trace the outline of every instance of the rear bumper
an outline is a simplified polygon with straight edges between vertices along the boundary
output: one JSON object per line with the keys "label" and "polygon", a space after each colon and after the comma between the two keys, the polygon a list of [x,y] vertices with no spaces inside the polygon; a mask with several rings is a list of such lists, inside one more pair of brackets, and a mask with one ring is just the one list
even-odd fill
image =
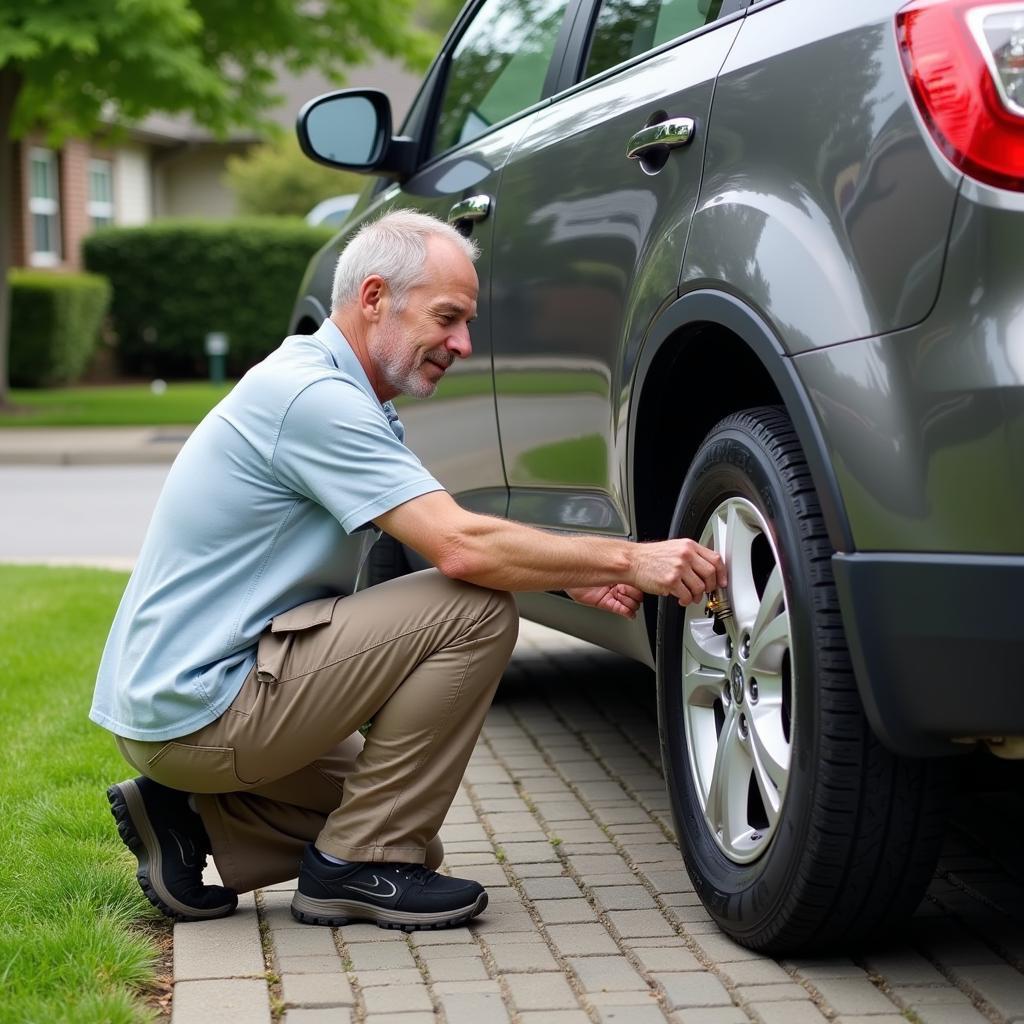
{"label": "rear bumper", "polygon": [[884,744],[897,753],[915,756],[939,755],[970,749],[953,741],[971,737],[1024,736],[1024,556],[1002,556],[867,553],[834,555],[833,568],[860,694],[870,723]]}

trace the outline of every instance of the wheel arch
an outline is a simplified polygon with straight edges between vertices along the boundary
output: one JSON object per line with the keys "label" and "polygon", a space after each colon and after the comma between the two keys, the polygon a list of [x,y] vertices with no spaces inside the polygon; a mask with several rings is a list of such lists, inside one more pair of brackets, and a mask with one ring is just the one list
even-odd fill
{"label": "wheel arch", "polygon": [[306,294],[297,301],[291,316],[289,333],[295,335],[305,335],[314,333],[319,327],[328,314],[320,302],[313,295]]}
{"label": "wheel arch", "polygon": [[[735,296],[715,289],[687,293],[668,306],[654,323],[635,364],[629,401],[628,488],[637,539],[664,538],[684,476],[694,453],[712,426],[727,414],[753,405],[780,404],[786,408],[805,452],[822,507],[830,540],[836,551],[853,551],[852,535],[820,426],[792,364],[768,324]],[[686,396],[667,401],[683,384]],[[722,380],[726,366],[733,382]]]}

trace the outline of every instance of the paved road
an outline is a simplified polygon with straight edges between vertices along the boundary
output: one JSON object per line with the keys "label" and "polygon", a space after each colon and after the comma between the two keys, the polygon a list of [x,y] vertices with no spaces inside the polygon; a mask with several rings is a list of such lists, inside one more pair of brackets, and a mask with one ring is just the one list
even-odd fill
{"label": "paved road", "polygon": [[0,561],[33,561],[89,558],[117,567],[128,567],[137,554],[168,467],[137,464],[133,466],[0,466]]}
{"label": "paved road", "polygon": [[928,897],[908,930],[849,958],[778,961],[751,953],[722,936],[699,905],[672,839],[659,763],[650,673],[630,662],[525,623],[519,644],[443,832],[450,870],[488,885],[491,904],[472,928],[405,935],[361,924],[333,930],[297,925],[289,915],[290,883],[244,898],[238,914],[224,921],[176,927],[173,1024],[211,1024],[214,1005],[220,1022],[271,1022],[271,1003],[285,1010],[284,1024],[588,1024],[826,1024],[979,1024],[1024,1021],[1024,806],[1019,773],[996,773],[958,800],[946,852]]}

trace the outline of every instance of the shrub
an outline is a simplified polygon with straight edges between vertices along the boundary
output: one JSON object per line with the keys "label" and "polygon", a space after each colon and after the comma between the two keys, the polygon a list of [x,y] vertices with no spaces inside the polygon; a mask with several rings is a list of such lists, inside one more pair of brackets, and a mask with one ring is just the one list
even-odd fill
{"label": "shrub", "polygon": [[71,382],[83,372],[95,349],[101,324],[110,300],[111,288],[106,278],[93,274],[70,274],[33,270],[11,269],[8,280],[11,288],[9,370],[11,384],[20,387],[42,387]]}
{"label": "shrub", "polygon": [[203,342],[208,331],[224,331],[230,338],[228,369],[232,375],[239,375],[277,346],[285,335],[296,293],[309,259],[332,236],[331,228],[312,228],[299,221],[272,218],[213,222],[163,221],[140,227],[106,229],[87,238],[82,247],[87,268],[107,275],[113,287],[112,314],[119,363],[123,372],[168,377],[205,376],[207,365]]}

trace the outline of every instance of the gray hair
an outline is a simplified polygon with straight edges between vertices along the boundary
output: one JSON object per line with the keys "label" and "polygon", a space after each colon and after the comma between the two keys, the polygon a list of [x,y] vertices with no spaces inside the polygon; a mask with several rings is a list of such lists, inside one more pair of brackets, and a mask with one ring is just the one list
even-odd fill
{"label": "gray hair", "polygon": [[479,257],[479,249],[476,243],[460,234],[454,227],[430,215],[408,210],[396,210],[362,226],[350,240],[338,258],[332,287],[332,313],[357,298],[361,283],[370,275],[379,275],[387,282],[396,310],[402,309],[409,291],[426,281],[427,240],[433,235],[454,242],[472,262]]}

